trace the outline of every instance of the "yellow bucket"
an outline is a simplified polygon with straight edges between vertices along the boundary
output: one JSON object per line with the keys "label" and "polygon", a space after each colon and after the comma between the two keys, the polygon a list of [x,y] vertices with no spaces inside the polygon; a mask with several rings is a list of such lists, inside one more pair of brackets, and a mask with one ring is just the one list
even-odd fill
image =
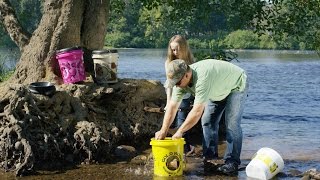
{"label": "yellow bucket", "polygon": [[168,137],[163,140],[156,140],[152,137],[150,144],[152,146],[152,150],[154,161],[154,175],[159,176],[169,177],[172,176],[181,176],[183,173],[183,168],[185,167],[184,152],[184,145],[185,143],[184,138],[177,139],[173,140],[174,139]]}

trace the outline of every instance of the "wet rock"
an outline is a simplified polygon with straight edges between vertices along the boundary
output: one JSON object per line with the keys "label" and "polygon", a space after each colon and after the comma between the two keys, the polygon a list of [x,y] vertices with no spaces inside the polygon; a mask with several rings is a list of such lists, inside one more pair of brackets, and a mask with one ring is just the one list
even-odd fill
{"label": "wet rock", "polygon": [[303,178],[307,178],[315,180],[320,180],[320,172],[315,169],[311,169],[307,171],[304,173],[304,174]]}
{"label": "wet rock", "polygon": [[121,145],[117,147],[116,148],[114,152],[115,156],[116,156],[121,159],[129,159],[135,156],[136,154],[137,153],[135,148],[131,146],[125,145]]}
{"label": "wet rock", "polygon": [[304,172],[303,172],[296,170],[291,170],[289,171],[290,175],[290,176],[297,177],[301,177],[301,180],[320,180],[320,172],[315,169],[310,169],[308,170]]}
{"label": "wet rock", "polygon": [[67,154],[65,160],[70,163],[72,163],[74,160],[74,158],[72,154],[68,154],[68,156]]}
{"label": "wet rock", "polygon": [[21,150],[22,148],[22,143],[19,141],[18,140],[15,144],[15,149],[17,150]]}
{"label": "wet rock", "polygon": [[289,174],[292,176],[301,176],[303,173],[300,171],[295,169],[291,169],[290,171],[289,169]]}
{"label": "wet rock", "polygon": [[146,164],[146,163],[148,159],[149,158],[145,155],[139,155],[133,158],[132,159],[130,162],[130,163],[137,164]]}

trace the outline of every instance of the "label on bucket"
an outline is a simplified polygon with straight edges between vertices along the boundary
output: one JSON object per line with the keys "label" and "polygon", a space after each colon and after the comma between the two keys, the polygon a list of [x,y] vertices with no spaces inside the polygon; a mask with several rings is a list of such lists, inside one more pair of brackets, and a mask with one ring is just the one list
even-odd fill
{"label": "label on bucket", "polygon": [[165,155],[162,160],[163,163],[165,163],[165,167],[164,165],[163,168],[167,173],[171,175],[175,175],[177,170],[178,172],[181,167],[182,159],[181,153],[180,155],[178,152],[170,152],[170,153]]}
{"label": "label on bucket", "polygon": [[270,172],[273,173],[278,167],[278,165],[266,154],[257,154],[254,158],[258,159],[263,162],[264,162],[264,164],[268,167]]}
{"label": "label on bucket", "polygon": [[96,63],[94,64],[95,74],[95,78],[98,83],[108,83],[108,82],[112,77],[112,71],[107,65],[100,63],[102,64]]}
{"label": "label on bucket", "polygon": [[118,82],[117,77],[117,72],[118,60],[119,56],[117,52],[117,50],[111,49],[113,50],[102,49],[100,50],[96,50],[92,52],[92,56],[94,64],[95,77],[95,81],[99,84],[111,83],[115,83]]}

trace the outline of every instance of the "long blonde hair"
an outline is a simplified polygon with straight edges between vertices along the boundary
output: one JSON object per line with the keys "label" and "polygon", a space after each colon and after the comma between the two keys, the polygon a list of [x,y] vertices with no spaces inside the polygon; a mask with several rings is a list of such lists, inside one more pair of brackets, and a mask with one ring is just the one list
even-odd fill
{"label": "long blonde hair", "polygon": [[170,47],[170,44],[173,42],[177,42],[179,46],[179,59],[181,59],[183,60],[189,65],[193,63],[194,63],[194,58],[192,54],[191,49],[190,49],[187,41],[183,36],[179,35],[174,35],[170,40],[168,46],[167,57],[166,62],[168,63],[172,61],[173,60],[178,59],[173,53],[173,52]]}

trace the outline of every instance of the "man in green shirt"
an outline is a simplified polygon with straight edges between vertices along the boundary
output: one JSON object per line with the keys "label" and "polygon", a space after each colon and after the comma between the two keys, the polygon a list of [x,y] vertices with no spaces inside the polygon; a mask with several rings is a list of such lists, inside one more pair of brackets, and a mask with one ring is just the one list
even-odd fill
{"label": "man in green shirt", "polygon": [[218,158],[218,138],[219,122],[224,111],[225,113],[226,132],[227,148],[224,156],[225,164],[217,169],[223,173],[228,174],[236,173],[241,162],[240,156],[242,145],[242,130],[240,124],[244,106],[244,102],[247,96],[247,77],[245,71],[239,67],[229,62],[211,59],[203,60],[188,66],[184,61],[179,59],[173,61],[168,64],[167,73],[167,78],[166,85],[174,87],[172,97],[166,110],[161,130],[155,133],[155,139],[164,139],[173,120],[183,97],[185,93],[189,93],[193,94],[195,98],[193,108],[189,113],[185,121],[172,137],[174,139],[181,138],[183,134],[190,129],[201,119],[203,131],[203,154],[205,161]]}

